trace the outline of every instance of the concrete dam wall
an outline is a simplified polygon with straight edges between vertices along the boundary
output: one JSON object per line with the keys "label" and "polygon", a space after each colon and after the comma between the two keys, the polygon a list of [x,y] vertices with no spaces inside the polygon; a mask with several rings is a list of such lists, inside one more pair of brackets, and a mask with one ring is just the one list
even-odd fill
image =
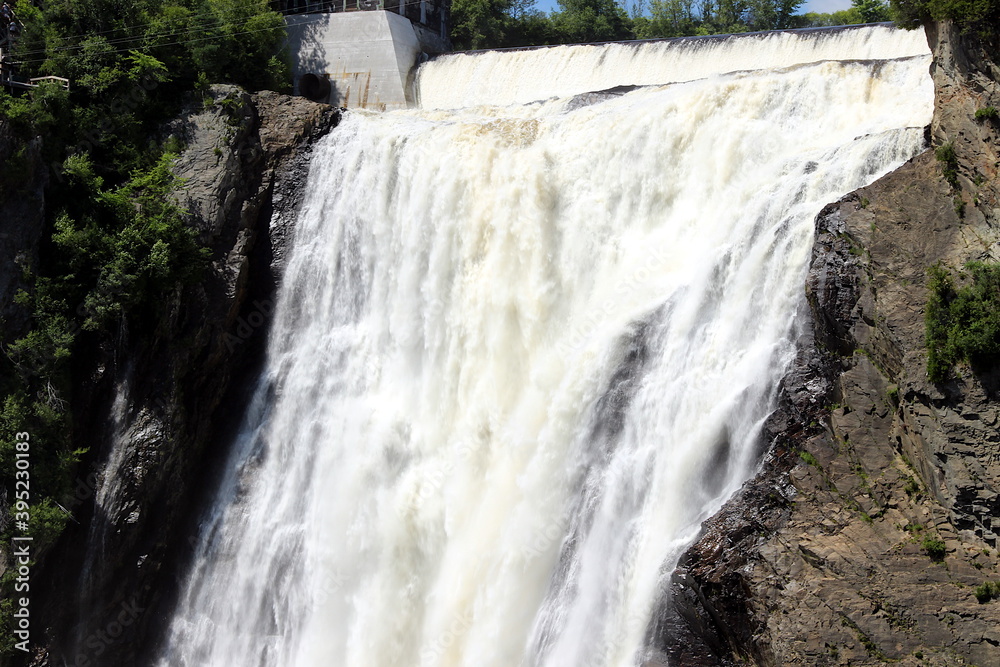
{"label": "concrete dam wall", "polygon": [[379,10],[342,13],[318,13],[287,16],[289,54],[291,58],[296,93],[314,100],[343,107],[382,110],[400,109],[412,105],[410,78],[423,53],[439,53],[448,49],[447,40],[438,32],[390,11]]}

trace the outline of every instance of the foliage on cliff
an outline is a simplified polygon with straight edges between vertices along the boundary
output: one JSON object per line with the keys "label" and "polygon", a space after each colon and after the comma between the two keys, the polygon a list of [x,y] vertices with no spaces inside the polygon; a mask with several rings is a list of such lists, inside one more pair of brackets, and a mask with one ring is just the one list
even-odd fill
{"label": "foliage on cliff", "polygon": [[[14,52],[21,76],[57,74],[71,79],[71,91],[53,83],[21,95],[0,90],[0,118],[24,141],[40,136],[50,172],[49,200],[59,204],[47,210],[50,238],[42,247],[41,268],[32,278],[33,290],[20,296],[20,303],[33,314],[34,329],[14,341],[8,331],[3,333],[5,361],[0,383],[3,429],[16,420],[22,426],[68,433],[69,427],[55,415],[65,416],[71,357],[81,331],[110,335],[122,322],[195,275],[203,256],[168,196],[174,185],[169,169],[171,155],[154,138],[161,122],[174,113],[184,95],[217,80],[234,81],[249,87],[287,88],[287,69],[276,53],[284,35],[282,19],[262,0],[185,0],[163,4],[144,0],[49,3],[39,7],[22,0],[15,7],[25,31]],[[16,178],[5,182],[2,196],[17,197]],[[7,460],[0,455],[0,471],[7,473]],[[43,493],[57,494],[59,489],[42,487]]]}
{"label": "foliage on cliff", "polygon": [[[60,190],[67,203],[58,209],[42,272],[31,277],[32,289],[18,293],[17,302],[32,314],[32,328],[19,338],[4,334],[4,356],[0,369],[0,475],[6,486],[15,480],[15,433],[29,433],[31,440],[31,500],[28,512],[35,555],[44,555],[70,517],[61,507],[68,505],[77,464],[86,453],[73,433],[79,430],[74,409],[81,376],[88,374],[102,344],[116,338],[123,329],[145,334],[159,319],[158,307],[181,286],[197,278],[206,256],[169,197],[175,183],[169,169],[174,156],[167,152],[150,170],[138,171],[122,186],[106,188],[86,155],[74,155],[66,160],[64,182]],[[10,649],[9,638],[0,634],[0,652]],[[9,576],[2,583],[4,590],[10,585]]]}
{"label": "foliage on cliff", "polygon": [[955,22],[964,33],[974,35],[995,48],[1000,44],[1000,0],[890,0],[898,23],[904,27],[913,27],[932,20],[937,21],[947,20]]}
{"label": "foliage on cliff", "polygon": [[289,70],[278,52],[285,34],[281,15],[269,10],[266,0],[179,0],[162,4],[145,0],[45,3],[40,6],[21,0],[15,8],[24,28],[13,55],[19,77],[54,75],[71,79],[71,92],[35,91],[30,101],[0,92],[0,117],[14,122],[24,136],[42,135],[48,162],[62,161],[68,154],[89,154],[101,175],[120,185],[136,167],[148,167],[156,158],[157,149],[149,138],[160,122],[176,113],[184,94],[213,82],[232,82],[251,89],[286,90],[289,86]]}
{"label": "foliage on cliff", "polygon": [[[17,2],[15,9],[24,31],[14,51],[18,79],[51,74],[71,79],[70,91],[51,83],[26,93],[0,88],[0,118],[24,146],[38,136],[49,173],[47,220],[38,264],[26,278],[29,288],[18,293],[16,304],[31,316],[29,330],[14,331],[0,321],[0,475],[8,498],[14,498],[14,433],[31,434],[31,535],[35,538],[33,554],[40,558],[70,517],[64,510],[77,464],[86,452],[80,448],[80,394],[103,350],[113,349],[125,331],[144,336],[156,327],[164,303],[197,277],[207,258],[169,196],[177,185],[169,169],[178,146],[165,146],[155,138],[163,122],[177,113],[184,98],[216,82],[233,82],[252,89],[288,89],[289,73],[279,50],[285,34],[281,16],[269,9],[267,0],[69,0],[59,3]],[[17,150],[0,175],[0,198],[18,198],[25,174],[18,173]],[[3,617],[0,653],[10,649],[9,622]],[[9,598],[9,577],[0,582],[0,597]],[[6,538],[9,532],[2,507],[0,523]]]}
{"label": "foliage on cliff", "polygon": [[972,262],[966,266],[970,283],[957,288],[951,274],[938,264],[930,268],[930,286],[931,294],[926,310],[926,342],[928,350],[928,375],[932,381],[939,382],[945,380],[952,367],[957,363],[968,360],[975,369],[985,369],[996,365],[1000,358],[1000,265]]}

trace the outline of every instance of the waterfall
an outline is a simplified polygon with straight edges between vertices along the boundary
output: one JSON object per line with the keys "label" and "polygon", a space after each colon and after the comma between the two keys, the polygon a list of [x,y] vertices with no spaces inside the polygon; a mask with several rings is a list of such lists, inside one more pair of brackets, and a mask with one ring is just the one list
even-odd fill
{"label": "waterfall", "polygon": [[[875,27],[816,37],[840,42],[841,57],[802,61],[760,51],[788,47],[788,34],[707,43],[720,60],[731,45],[740,72],[694,74],[690,80],[582,100],[568,96],[606,85],[603,74],[553,87],[558,96],[514,92],[497,107],[463,89],[456,110],[425,108],[388,113],[352,112],[317,146],[271,331],[267,362],[225,480],[208,517],[158,664],[191,667],[513,667],[632,666],[654,658],[646,641],[650,618],[677,560],[705,520],[753,473],[761,428],[791,358],[815,216],[823,205],[879,177],[921,151],[933,100],[926,53],[911,54],[912,35]],[[420,75],[421,100],[449,100],[447,88],[463,88],[470,60],[488,62],[496,81],[515,79],[529,54],[541,75],[570,66],[576,46],[541,50],[440,58]],[[635,60],[674,59],[662,44],[631,46]],[[512,99],[546,99],[516,106]]]}
{"label": "waterfall", "polygon": [[455,108],[486,104],[497,105],[521,104],[624,86],[657,85],[694,80],[724,73],[781,68],[830,60],[879,60],[928,55],[929,50],[923,30],[902,31],[887,25],[876,25],[806,30],[782,31],[633,42],[586,44],[450,54],[438,56],[418,70],[416,94],[423,108]]}

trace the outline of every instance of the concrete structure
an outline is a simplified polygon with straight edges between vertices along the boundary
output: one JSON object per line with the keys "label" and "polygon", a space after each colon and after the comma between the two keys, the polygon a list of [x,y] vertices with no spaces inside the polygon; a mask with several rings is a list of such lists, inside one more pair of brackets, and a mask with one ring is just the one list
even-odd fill
{"label": "concrete structure", "polygon": [[446,42],[448,38],[448,18],[451,0],[271,0],[272,7],[284,15],[310,13],[330,13],[362,11],[390,11],[410,20],[414,24],[431,33],[435,33]]}
{"label": "concrete structure", "polygon": [[296,91],[314,100],[345,107],[381,110],[404,108],[412,103],[410,80],[422,53],[437,53],[447,50],[448,43],[440,34],[391,11],[375,10],[328,13],[294,14],[286,16],[288,31],[288,48],[291,58]]}

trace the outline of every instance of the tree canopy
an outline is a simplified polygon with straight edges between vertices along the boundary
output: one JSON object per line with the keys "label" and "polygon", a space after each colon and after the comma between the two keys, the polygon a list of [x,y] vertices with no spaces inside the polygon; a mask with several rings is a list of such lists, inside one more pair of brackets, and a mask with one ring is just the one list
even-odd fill
{"label": "tree canopy", "polygon": [[963,32],[974,35],[985,41],[994,48],[1000,47],[1000,0],[891,0],[897,21],[906,28],[931,20],[949,20],[955,22]]}
{"label": "tree canopy", "polygon": [[61,160],[75,152],[87,152],[102,176],[121,182],[134,168],[152,163],[159,156],[146,150],[151,128],[176,111],[185,93],[210,82],[232,82],[251,89],[288,90],[289,69],[277,52],[286,35],[281,15],[270,10],[266,0],[170,0],[165,3],[148,0],[74,0],[36,5],[29,0],[19,0],[14,8],[24,30],[11,56],[21,78],[50,75],[68,78],[72,81],[71,92],[60,102],[53,93],[36,92],[32,97],[48,97],[53,122],[16,112],[24,101],[16,102],[10,94],[0,93],[0,118],[11,120],[27,134],[39,134],[45,138],[47,160]]}
{"label": "tree canopy", "polygon": [[537,44],[551,44],[723,34],[781,29],[859,24],[891,20],[890,6],[883,0],[854,0],[850,9],[829,14],[811,13],[797,14],[804,0],[650,0],[634,0],[627,10],[618,0],[559,0],[559,10],[549,13],[536,11],[529,0],[454,0],[452,7],[453,26],[452,39],[458,49],[496,48]]}

